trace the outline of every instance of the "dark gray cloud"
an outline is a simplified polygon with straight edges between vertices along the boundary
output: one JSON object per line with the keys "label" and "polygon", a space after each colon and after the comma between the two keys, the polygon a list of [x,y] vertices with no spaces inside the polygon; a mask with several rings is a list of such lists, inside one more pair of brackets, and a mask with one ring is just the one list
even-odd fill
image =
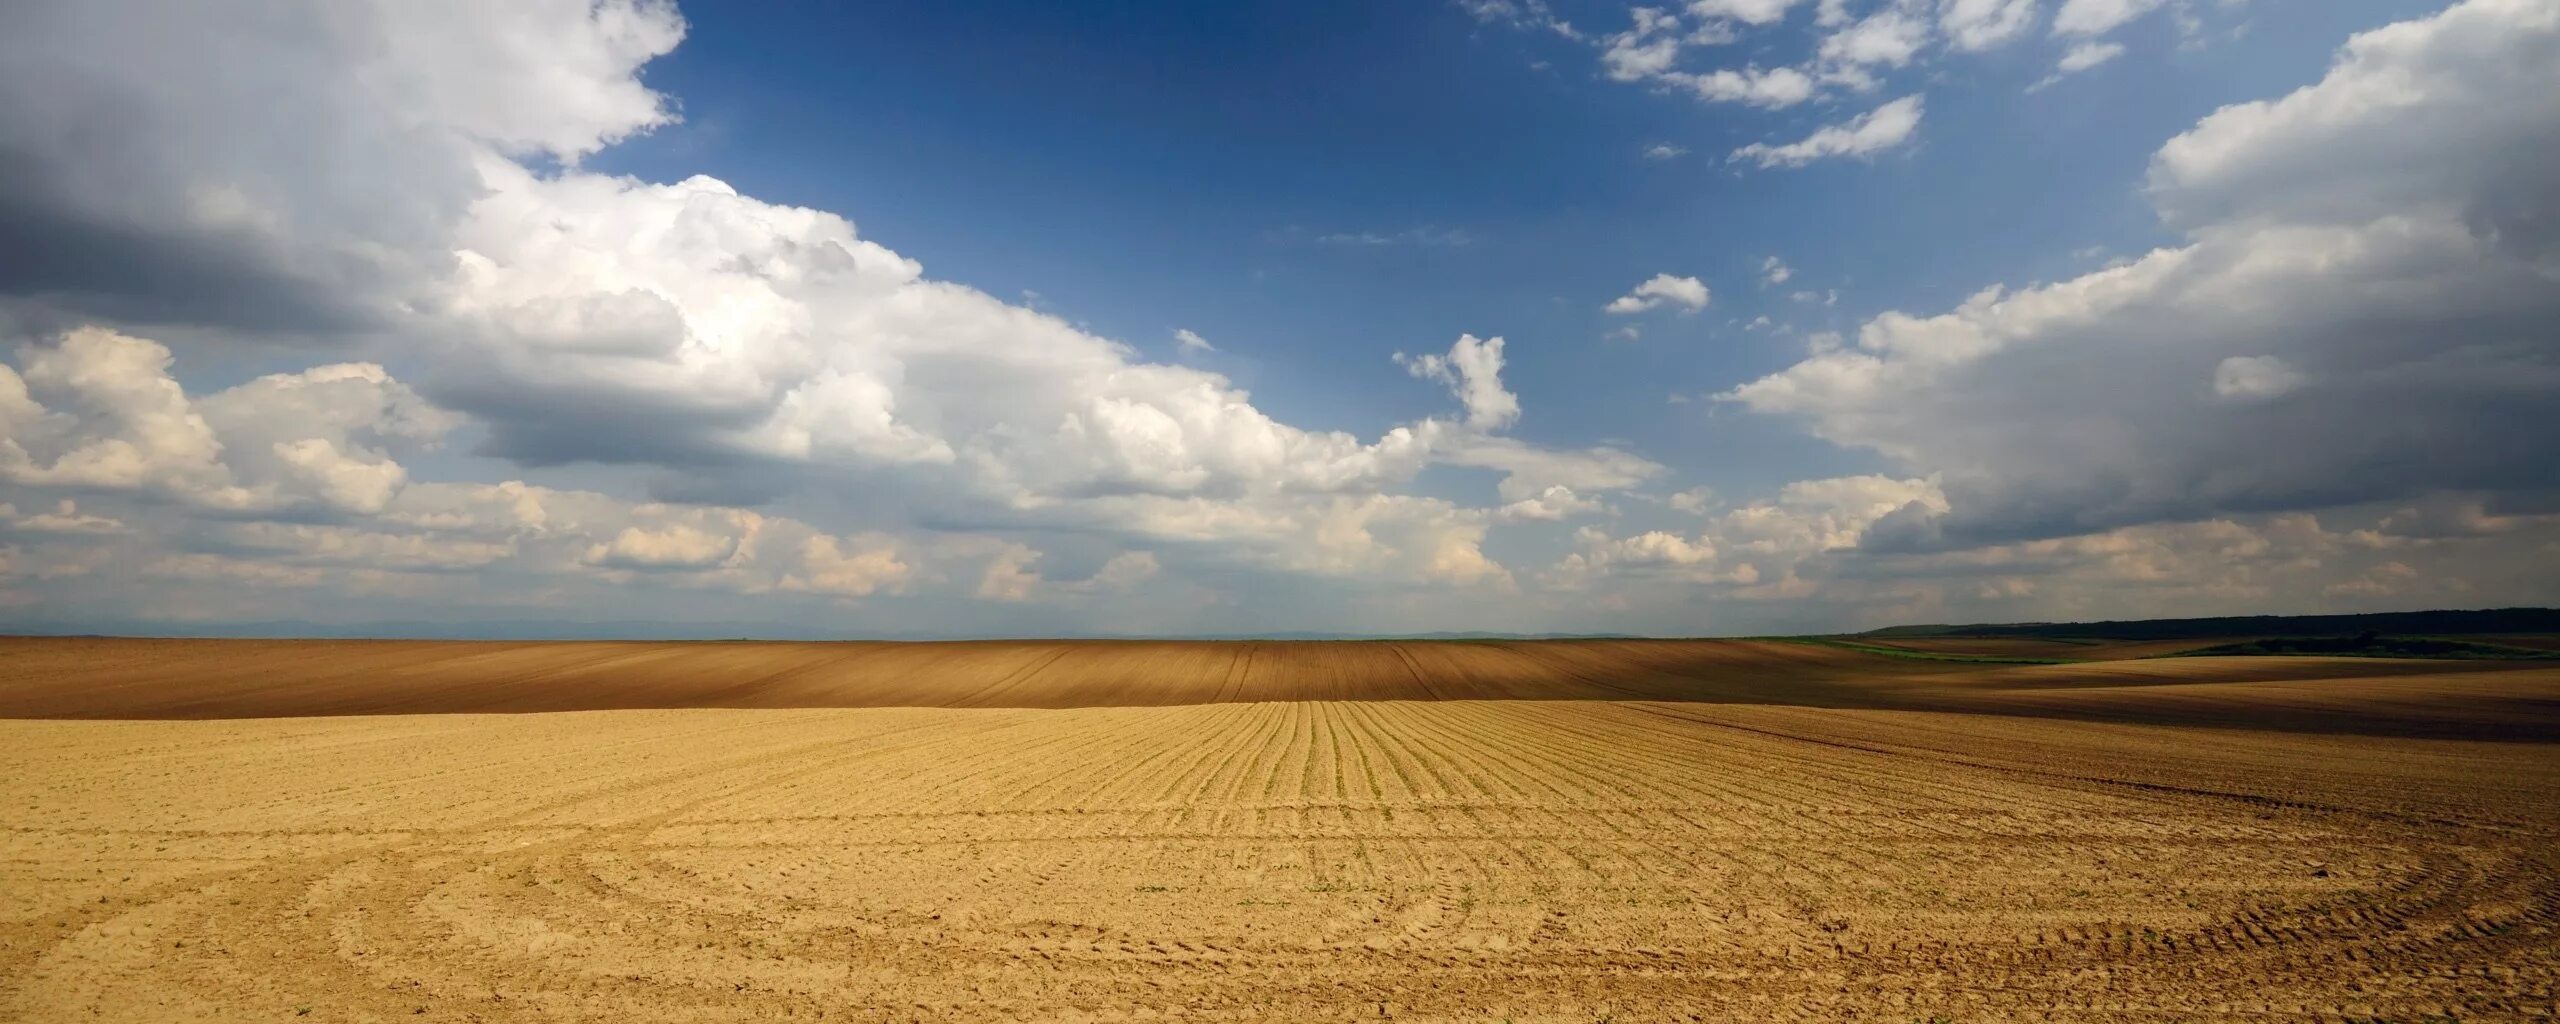
{"label": "dark gray cloud", "polygon": [[[625,2],[432,5],[313,4],[281,0],[233,4],[174,4],[132,0],[0,4],[0,238],[0,294],[52,316],[267,331],[330,332],[379,325],[451,272],[453,227],[483,187],[473,161],[492,151],[574,156],[663,119],[657,98],[627,76],[643,60],[671,47],[681,28],[668,9]],[[538,42],[576,24],[618,26],[598,45],[548,53]],[[473,32],[451,31],[455,18],[480,22]],[[525,103],[537,82],[552,94]]]}
{"label": "dark gray cloud", "polygon": [[358,297],[379,294],[385,281],[306,276],[274,252],[258,256],[264,241],[238,232],[165,229],[87,214],[62,203],[52,191],[30,185],[15,162],[0,157],[0,237],[32,242],[0,246],[0,295],[17,300],[15,315],[28,333],[50,333],[77,323],[103,318],[115,322],[208,325],[249,332],[332,333],[361,331],[383,325],[386,310]]}

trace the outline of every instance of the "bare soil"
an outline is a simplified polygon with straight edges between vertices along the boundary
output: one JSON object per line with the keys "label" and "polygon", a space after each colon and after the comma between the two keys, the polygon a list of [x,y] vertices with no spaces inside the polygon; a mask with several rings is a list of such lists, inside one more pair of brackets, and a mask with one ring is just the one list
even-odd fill
{"label": "bare soil", "polygon": [[1868,638],[1862,636],[1843,638],[1858,644],[1930,654],[1988,657],[2075,660],[2114,660],[2155,657],[2231,642],[2237,638],[2145,640],[2060,639],[2029,637],[1969,637],[1965,636]]}
{"label": "bare soil", "polygon": [[0,829],[0,1020],[745,1020],[2110,1021],[2550,1019],[2560,981],[2560,669],[2544,665],[2238,657],[2052,666],[1955,665],[1784,644],[410,644],[0,640]]}

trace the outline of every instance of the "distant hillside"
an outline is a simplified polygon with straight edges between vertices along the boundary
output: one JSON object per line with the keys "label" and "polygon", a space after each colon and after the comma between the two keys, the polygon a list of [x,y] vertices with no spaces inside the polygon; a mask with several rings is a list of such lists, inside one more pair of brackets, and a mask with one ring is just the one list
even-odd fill
{"label": "distant hillside", "polygon": [[2030,623],[1893,626],[1857,635],[1875,637],[1931,637],[1935,636],[2081,638],[2152,640],[2248,636],[2341,636],[2367,633],[2426,636],[2442,635],[2560,633],[2560,608],[2508,608],[2480,610],[2445,610],[2344,615],[2251,616],[2068,623]]}
{"label": "distant hillside", "polygon": [[[1633,639],[1638,635],[1618,633],[1575,633],[1555,632],[1529,633],[1494,631],[1443,631],[1395,634],[1307,631],[1270,632],[1190,635],[1163,639],[1218,640],[1323,641],[1390,641],[1413,640],[1466,641]],[[1128,639],[1157,639],[1148,637],[1131,637]]]}
{"label": "distant hillside", "polygon": [[2471,660],[2560,660],[2560,652],[2436,637],[2400,637],[2363,633],[2350,636],[2276,637],[2210,646],[2178,652],[2176,656],[2264,656],[2329,655],[2371,657]]}

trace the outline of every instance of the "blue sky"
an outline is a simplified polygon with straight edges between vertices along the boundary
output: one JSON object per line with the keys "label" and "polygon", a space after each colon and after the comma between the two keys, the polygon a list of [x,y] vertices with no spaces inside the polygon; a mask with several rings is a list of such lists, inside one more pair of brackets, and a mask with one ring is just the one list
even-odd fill
{"label": "blue sky", "polygon": [[[1864,94],[1777,112],[1711,105],[1601,76],[1592,45],[1430,4],[1132,5],[1105,13],[1051,4],[820,6],[689,4],[687,42],[645,70],[644,80],[681,100],[685,121],[605,152],[594,167],[663,181],[708,171],[764,199],[847,212],[865,232],[945,277],[1035,304],[1157,355],[1172,355],[1177,327],[1217,339],[1223,358],[1203,361],[1252,387],[1258,403],[1289,422],[1369,433],[1393,425],[1426,386],[1384,369],[1384,355],[1466,331],[1507,336],[1512,382],[1536,410],[1517,433],[1548,441],[1629,438],[1657,458],[1746,490],[1779,486],[1813,467],[1865,471],[1876,462],[1780,429],[1668,406],[1671,393],[1708,393],[1793,363],[1799,346],[1738,328],[1761,314],[1802,331],[1854,329],[1864,311],[1947,306],[1988,283],[2054,279],[2169,240],[2138,191],[2153,148],[2216,107],[2312,80],[2350,33],[2431,8],[2415,2],[2277,2],[2199,11],[2216,36],[2186,45],[2166,12],[2120,29],[2127,57],[2030,95],[2068,42],[2030,36],[1985,54],[1944,57],[1894,77],[1930,97],[1926,136],[1892,155],[1774,175],[1732,167],[1718,154],[1858,113]],[[1590,344],[1623,324],[1598,308],[1633,283],[1663,270],[1701,278],[1718,297],[1708,314],[1653,323],[1639,343]],[[1773,64],[1798,59],[1816,40],[1806,3],[1779,29],[1728,48]],[[1626,7],[1597,3],[1555,11],[1592,34],[1622,29]],[[1796,272],[1784,288],[1756,284],[1771,254]],[[1839,291],[1839,305],[1808,308],[1788,294]],[[1634,401],[1630,378],[1654,383],[1656,401]],[[1644,155],[1664,143],[1689,150],[1669,160]]]}
{"label": "blue sky", "polygon": [[0,223],[46,257],[2,265],[0,627],[81,629],[857,635],[1461,630],[1716,633],[1863,628],[1897,622],[2548,603],[2555,598],[2552,254],[2539,235],[2553,190],[2530,171],[2554,136],[2548,9],[2524,0],[1696,0],[1686,3],[780,5],[563,0],[420,15],[392,6],[277,3],[264,17],[122,0],[12,13],[0,143],[34,157],[0,173]]}

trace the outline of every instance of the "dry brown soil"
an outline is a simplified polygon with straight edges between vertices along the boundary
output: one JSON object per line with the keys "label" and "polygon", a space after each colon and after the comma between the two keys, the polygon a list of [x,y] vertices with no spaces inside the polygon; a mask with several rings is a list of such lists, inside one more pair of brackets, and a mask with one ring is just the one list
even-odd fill
{"label": "dry brown soil", "polygon": [[2073,660],[2114,660],[2155,657],[2227,643],[2247,638],[2180,639],[2128,641],[2108,640],[1949,636],[1870,639],[1863,637],[1846,638],[1855,643],[1922,653],[1992,657]]}
{"label": "dry brown soil", "polygon": [[2550,1019],[2560,978],[2560,670],[2548,664],[2220,658],[2043,666],[1958,665],[1786,644],[1663,641],[1482,644],[471,644],[0,640],[0,942],[0,1021],[700,1020],[2128,1021]]}

